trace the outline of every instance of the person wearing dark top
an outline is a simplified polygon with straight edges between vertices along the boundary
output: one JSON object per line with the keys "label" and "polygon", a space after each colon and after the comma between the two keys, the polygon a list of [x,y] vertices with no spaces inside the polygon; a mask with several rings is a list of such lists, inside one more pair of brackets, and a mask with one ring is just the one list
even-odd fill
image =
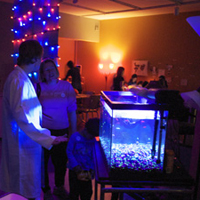
{"label": "person wearing dark top", "polygon": [[64,80],[68,80],[67,79],[70,75],[72,78],[72,84],[73,88],[78,90],[79,94],[80,93],[82,92],[81,79],[80,71],[78,67],[74,67],[74,63],[70,60],[71,61],[68,61],[66,65],[70,68],[67,73],[66,78],[65,76]]}
{"label": "person wearing dark top", "polygon": [[167,82],[165,78],[166,77],[162,75],[160,76],[159,77],[159,83],[161,86],[161,88],[168,88],[168,86]]}
{"label": "person wearing dark top", "polygon": [[113,90],[118,91],[123,91],[124,79],[123,77],[124,73],[124,69],[125,71],[124,67],[120,66],[119,68],[118,66],[117,72],[117,76],[113,78]]}
{"label": "person wearing dark top", "polygon": [[128,85],[136,85],[137,83],[137,74],[133,74],[131,77],[130,81],[129,79]]}
{"label": "person wearing dark top", "polygon": [[142,87],[146,87],[147,86],[149,82],[148,81],[144,81],[142,84]]}

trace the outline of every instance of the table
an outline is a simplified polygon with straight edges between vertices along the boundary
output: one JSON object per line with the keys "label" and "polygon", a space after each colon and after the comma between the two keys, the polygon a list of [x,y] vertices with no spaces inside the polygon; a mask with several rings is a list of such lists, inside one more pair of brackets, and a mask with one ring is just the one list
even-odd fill
{"label": "table", "polygon": [[[125,193],[129,193],[133,195],[136,195],[136,193],[175,193],[180,194],[184,193],[185,194],[190,195],[191,199],[193,198],[194,188],[194,180],[187,174],[183,173],[183,171],[179,169],[174,171],[172,174],[165,174],[164,172],[162,177],[158,178],[158,180],[150,180],[134,181],[136,180],[129,181],[131,180],[127,181],[114,180],[109,176],[108,167],[106,164],[106,159],[102,148],[100,144],[100,142],[96,142],[96,144],[94,150],[95,175],[95,200],[97,200],[98,186],[99,183],[100,185],[100,200],[104,200],[104,194],[107,193],[116,193],[116,192],[121,194]],[[104,187],[107,185],[116,185],[119,187]],[[120,195],[121,197],[122,199],[122,195]]]}
{"label": "table", "polygon": [[90,94],[77,94],[76,97],[76,99],[80,99],[89,98],[90,96]]}

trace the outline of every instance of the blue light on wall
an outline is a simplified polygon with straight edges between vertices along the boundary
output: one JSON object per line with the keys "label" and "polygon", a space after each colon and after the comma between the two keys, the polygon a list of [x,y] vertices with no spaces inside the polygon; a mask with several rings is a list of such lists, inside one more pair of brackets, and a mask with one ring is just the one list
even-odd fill
{"label": "blue light on wall", "polygon": [[13,57],[15,65],[17,62],[18,50],[20,43],[28,39],[33,39],[38,40],[44,49],[44,58],[50,57],[51,58],[57,60],[58,56],[58,32],[60,28],[59,23],[60,16],[59,15],[59,6],[60,0],[15,0],[12,10],[13,10],[13,16],[11,17],[14,21],[14,26],[12,30],[14,37],[13,43],[14,47],[14,52],[11,56]]}

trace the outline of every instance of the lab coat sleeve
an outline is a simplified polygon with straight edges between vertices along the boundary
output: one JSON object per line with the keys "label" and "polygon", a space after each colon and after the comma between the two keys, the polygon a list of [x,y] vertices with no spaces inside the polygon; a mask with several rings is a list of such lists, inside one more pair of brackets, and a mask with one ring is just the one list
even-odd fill
{"label": "lab coat sleeve", "polygon": [[11,112],[19,127],[24,133],[34,141],[46,148],[49,149],[52,147],[52,143],[55,138],[54,136],[50,136],[50,131],[41,127],[40,124],[40,120],[41,106],[37,98],[36,94],[32,85],[27,81],[13,80],[10,85],[9,91],[10,90],[8,99],[10,106]]}

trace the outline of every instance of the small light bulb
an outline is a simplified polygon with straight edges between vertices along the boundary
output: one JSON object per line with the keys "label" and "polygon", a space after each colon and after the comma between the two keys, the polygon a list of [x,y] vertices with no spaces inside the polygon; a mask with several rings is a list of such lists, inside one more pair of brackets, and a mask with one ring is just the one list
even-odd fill
{"label": "small light bulb", "polygon": [[99,69],[103,69],[103,64],[99,64]]}

